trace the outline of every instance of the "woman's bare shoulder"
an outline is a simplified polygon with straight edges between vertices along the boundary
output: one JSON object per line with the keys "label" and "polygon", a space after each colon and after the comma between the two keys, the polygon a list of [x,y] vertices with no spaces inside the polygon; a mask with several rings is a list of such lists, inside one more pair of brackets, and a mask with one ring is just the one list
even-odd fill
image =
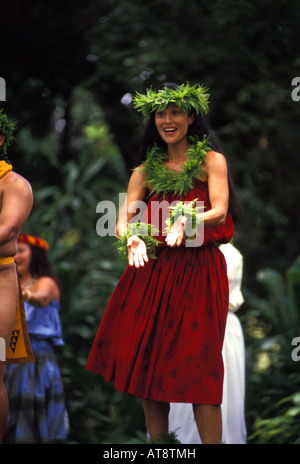
{"label": "woman's bare shoulder", "polygon": [[227,162],[225,157],[222,153],[215,151],[210,150],[212,151],[207,152],[206,157],[206,172],[209,176],[209,172],[214,171],[227,171]]}
{"label": "woman's bare shoulder", "polygon": [[139,185],[137,184],[144,185],[145,181],[145,173],[143,165],[139,165],[138,167],[134,169],[132,173],[130,178],[129,183],[135,185],[133,184]]}
{"label": "woman's bare shoulder", "polygon": [[225,156],[221,153],[216,151],[211,150],[206,153],[206,162],[217,162],[221,163],[226,162]]}

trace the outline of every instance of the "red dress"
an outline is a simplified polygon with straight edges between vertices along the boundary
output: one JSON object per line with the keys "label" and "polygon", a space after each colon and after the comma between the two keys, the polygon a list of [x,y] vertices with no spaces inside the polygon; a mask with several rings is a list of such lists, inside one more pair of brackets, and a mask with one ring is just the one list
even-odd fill
{"label": "red dress", "polygon": [[[164,244],[158,247],[158,259],[149,261],[144,267],[138,268],[128,266],[115,289],[110,299],[88,358],[86,369],[103,376],[108,381],[113,381],[116,389],[143,399],[149,399],[165,402],[182,402],[204,404],[220,404],[222,400],[223,370],[222,347],[228,308],[228,283],[225,258],[215,243],[227,243],[233,237],[233,221],[228,214],[225,225],[204,228],[204,241],[202,246],[194,247],[181,246],[172,248]],[[195,179],[193,188],[180,200],[190,201],[196,198],[205,202],[206,210],[210,209],[207,183]],[[163,201],[162,193],[150,197],[146,214],[149,218],[153,201]],[[164,200],[171,202],[178,198],[167,194]],[[164,240],[163,236],[155,238]]]}

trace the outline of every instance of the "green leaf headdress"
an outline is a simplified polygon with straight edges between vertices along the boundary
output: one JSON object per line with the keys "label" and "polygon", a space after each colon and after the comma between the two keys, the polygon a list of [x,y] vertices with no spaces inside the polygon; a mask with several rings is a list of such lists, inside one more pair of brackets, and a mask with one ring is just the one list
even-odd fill
{"label": "green leaf headdress", "polygon": [[145,120],[149,119],[151,113],[156,111],[165,109],[168,105],[177,106],[190,114],[193,110],[197,114],[201,113],[206,114],[208,110],[208,106],[209,94],[207,93],[208,89],[202,85],[196,84],[192,86],[188,83],[179,85],[176,89],[165,87],[157,91],[156,91],[151,88],[147,89],[146,94],[137,93],[133,100],[133,105],[137,110],[141,112]]}
{"label": "green leaf headdress", "polygon": [[7,149],[14,139],[13,134],[16,127],[16,123],[12,121],[11,121],[7,118],[6,114],[4,114],[2,109],[0,109],[0,134],[2,134],[5,136],[5,140],[2,146],[2,149],[5,155],[7,153]]}

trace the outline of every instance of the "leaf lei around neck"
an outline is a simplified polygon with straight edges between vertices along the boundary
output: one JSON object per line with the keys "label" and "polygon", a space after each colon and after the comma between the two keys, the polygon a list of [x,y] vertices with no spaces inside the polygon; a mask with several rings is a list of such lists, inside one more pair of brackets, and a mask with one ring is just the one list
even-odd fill
{"label": "leaf lei around neck", "polygon": [[146,185],[150,191],[150,195],[153,193],[163,193],[164,196],[169,193],[182,197],[194,187],[194,177],[200,177],[203,173],[203,166],[205,163],[206,152],[210,150],[210,148],[207,137],[205,137],[200,141],[198,137],[189,137],[188,139],[191,144],[187,152],[187,159],[184,164],[184,171],[179,173],[164,166],[163,163],[168,157],[164,151],[156,145],[148,151],[146,160],[143,164],[141,169],[146,175]]}

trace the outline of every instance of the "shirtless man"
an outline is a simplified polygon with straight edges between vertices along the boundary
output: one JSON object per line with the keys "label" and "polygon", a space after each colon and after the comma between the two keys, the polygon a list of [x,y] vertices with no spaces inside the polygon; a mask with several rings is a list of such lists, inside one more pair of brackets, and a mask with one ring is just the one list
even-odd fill
{"label": "shirtless man", "polygon": [[[13,171],[9,170],[0,176],[0,336],[0,340],[7,350],[14,324],[19,292],[16,266],[13,259],[17,251],[17,239],[21,229],[28,217],[31,211],[33,203],[32,189],[28,181]],[[6,426],[8,413],[8,402],[7,393],[3,381],[3,373],[5,362],[1,358],[0,365],[0,444],[2,441]],[[0,146],[2,147],[6,135],[1,124],[1,118],[6,117],[0,110]],[[9,133],[7,138],[11,139],[11,133]]]}

